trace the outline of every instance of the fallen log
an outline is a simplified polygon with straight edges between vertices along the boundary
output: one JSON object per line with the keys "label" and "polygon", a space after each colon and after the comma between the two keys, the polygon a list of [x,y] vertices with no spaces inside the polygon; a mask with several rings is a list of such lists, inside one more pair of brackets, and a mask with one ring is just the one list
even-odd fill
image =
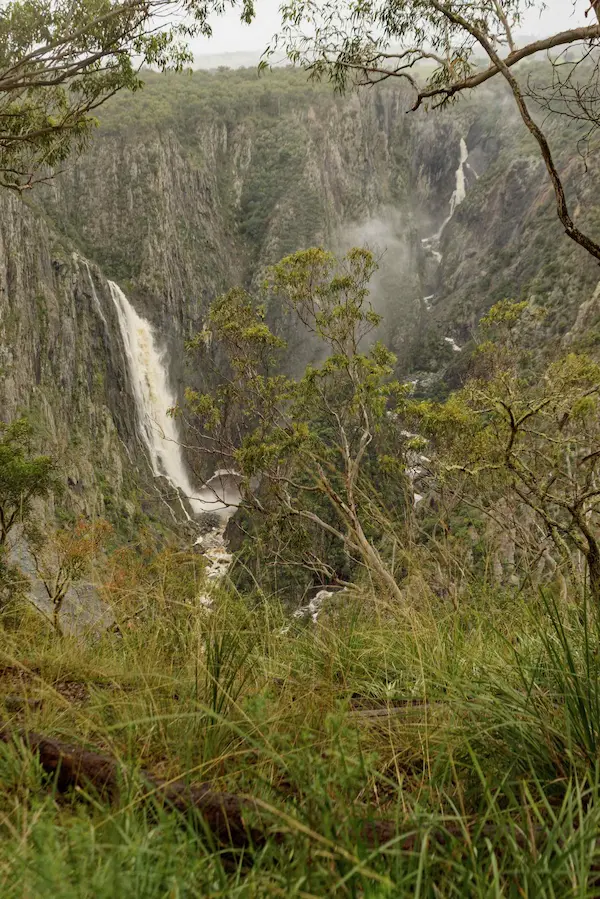
{"label": "fallen log", "polygon": [[[166,808],[183,812],[198,811],[208,831],[220,842],[237,848],[265,843],[265,834],[248,826],[243,816],[254,806],[252,801],[232,794],[213,790],[209,784],[203,783],[192,785],[180,780],[170,782],[157,777],[146,771],[141,771],[140,776],[145,798],[152,798]],[[92,789],[105,799],[113,803],[118,801],[125,774],[123,766],[113,758],[30,731],[5,727],[0,727],[0,741],[9,744],[19,738],[38,759],[43,770],[54,777],[57,789],[62,792],[72,788]]]}
{"label": "fallen log", "polygon": [[[279,842],[285,837],[283,831],[265,826],[262,830],[250,826],[245,817],[251,810],[264,818],[265,814],[252,799],[225,792],[216,791],[207,783],[189,784],[182,780],[167,781],[143,769],[139,774],[145,799],[153,799],[167,809],[183,813],[198,812],[207,830],[221,844],[235,848],[258,847],[264,845],[269,836]],[[10,743],[20,740],[38,759],[43,770],[53,777],[57,788],[61,793],[74,788],[93,790],[101,797],[113,803],[118,802],[126,772],[121,763],[111,757],[31,731],[0,725],[0,742]],[[370,846],[380,845],[388,841],[398,828],[396,822],[381,820],[363,821],[359,826],[360,837]]]}
{"label": "fallen log", "polygon": [[384,708],[364,708],[352,709],[348,712],[348,716],[351,720],[361,719],[365,720],[370,719],[387,718],[401,716],[405,716],[409,710],[422,708],[426,705],[422,703],[418,705],[410,703],[399,706],[392,706]]}
{"label": "fallen log", "polygon": [[[249,811],[265,818],[265,812],[257,802],[231,793],[216,791],[207,783],[189,784],[182,780],[167,781],[142,769],[139,775],[143,788],[142,798],[155,800],[166,809],[183,813],[198,812],[206,829],[220,844],[237,849],[263,846],[269,838],[281,843],[289,831],[275,828],[272,817],[268,827],[266,821],[261,829],[250,826],[245,816]],[[114,803],[118,801],[126,773],[122,764],[114,758],[30,731],[0,724],[0,742],[7,744],[20,740],[38,759],[43,770],[54,778],[57,789],[62,792],[75,788],[95,790],[104,799]],[[356,838],[371,848],[391,842],[403,852],[417,851],[422,837],[417,829],[402,835],[398,821],[382,819],[370,819],[356,822]],[[465,840],[465,823],[453,819],[426,829],[431,839],[441,847],[455,839]],[[517,831],[517,841],[524,846],[528,845],[530,836],[523,831]],[[495,827],[486,823],[482,832],[491,838],[495,837]],[[535,826],[535,835],[542,831]]]}

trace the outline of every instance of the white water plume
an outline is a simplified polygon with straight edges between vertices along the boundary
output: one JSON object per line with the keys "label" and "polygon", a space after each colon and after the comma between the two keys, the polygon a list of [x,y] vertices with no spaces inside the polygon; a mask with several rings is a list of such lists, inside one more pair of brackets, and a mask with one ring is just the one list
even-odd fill
{"label": "white water plume", "polygon": [[200,489],[196,494],[195,501],[203,505],[203,511],[219,512],[222,518],[228,518],[235,512],[241,500],[240,482],[242,477],[234,470],[219,469]]}
{"label": "white water plume", "polygon": [[225,477],[225,472],[219,472],[197,492],[193,488],[183,456],[176,420],[167,411],[176,405],[176,397],[169,385],[164,353],[159,350],[150,324],[139,315],[118,285],[109,281],[110,292],[115,306],[126,355],[132,387],[135,399],[140,437],[147,448],[154,476],[163,476],[187,498],[195,514],[210,512],[231,513],[239,501],[240,493],[234,489],[234,475]]}
{"label": "white water plume", "polygon": [[466,193],[465,165],[467,161],[469,153],[465,139],[461,137],[460,144],[460,156],[459,165],[456,171],[456,186],[450,202],[451,212],[451,216],[456,208],[465,199]]}
{"label": "white water plume", "polygon": [[[412,300],[412,288],[417,289],[419,282],[415,274],[409,249],[407,223],[399,210],[387,206],[380,208],[378,216],[373,216],[351,223],[346,222],[339,233],[336,250],[341,254],[356,246],[364,247],[373,252],[378,263],[378,268],[370,280],[369,289],[370,295],[369,300],[375,311],[389,321],[397,311],[398,305]],[[368,343],[372,342],[382,336],[381,329],[370,336]]]}
{"label": "white water plume", "polygon": [[464,201],[466,194],[466,189],[465,166],[469,154],[465,139],[461,137],[460,142],[460,153],[459,164],[455,174],[455,188],[450,199],[450,211],[440,228],[434,237],[435,241],[439,241],[447,225],[450,221],[457,207]]}
{"label": "white water plume", "polygon": [[446,227],[452,218],[457,207],[464,201],[466,194],[466,184],[465,167],[467,164],[469,153],[465,139],[461,137],[460,142],[460,151],[459,164],[455,174],[455,188],[450,199],[450,208],[449,213],[435,234],[427,238],[423,238],[421,242],[424,248],[430,252],[438,264],[442,262],[442,255],[438,249],[441,238]]}

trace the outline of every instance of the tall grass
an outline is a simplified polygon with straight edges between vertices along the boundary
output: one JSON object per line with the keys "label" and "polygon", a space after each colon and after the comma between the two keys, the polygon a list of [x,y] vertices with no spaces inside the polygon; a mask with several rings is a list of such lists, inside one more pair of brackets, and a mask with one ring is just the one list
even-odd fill
{"label": "tall grass", "polygon": [[[323,613],[316,627],[310,623],[285,632],[283,612],[273,603],[250,604],[225,590],[212,614],[166,602],[151,620],[100,639],[58,639],[25,611],[18,626],[3,631],[0,655],[3,720],[114,753],[133,775],[139,768],[255,798],[261,810],[256,819],[267,835],[266,844],[250,851],[218,845],[197,819],[142,804],[134,783],[112,807],[86,791],[61,796],[22,745],[0,746],[0,888],[2,897],[182,897],[186,896],[527,897],[600,897],[598,729],[598,621],[589,608],[576,613],[542,597],[498,598],[496,615],[490,595],[475,590],[462,609],[422,600],[414,613],[379,604],[376,596],[361,595]],[[386,831],[377,845],[368,837],[375,825],[385,820]]]}

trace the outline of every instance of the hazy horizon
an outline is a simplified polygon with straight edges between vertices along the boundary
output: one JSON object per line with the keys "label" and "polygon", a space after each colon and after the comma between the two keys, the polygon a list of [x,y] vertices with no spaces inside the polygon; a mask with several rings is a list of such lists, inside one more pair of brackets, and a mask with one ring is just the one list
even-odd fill
{"label": "hazy horizon", "polygon": [[[252,25],[246,25],[239,20],[239,9],[230,9],[224,15],[212,18],[213,34],[212,38],[200,38],[192,41],[191,47],[196,58],[207,56],[218,56],[231,53],[261,54],[265,49],[278,29],[280,0],[257,0],[257,13]],[[547,8],[542,15],[535,11],[530,11],[524,18],[521,33],[539,35],[549,34],[564,28],[571,28],[586,23],[585,11],[589,4],[588,0],[547,0]]]}

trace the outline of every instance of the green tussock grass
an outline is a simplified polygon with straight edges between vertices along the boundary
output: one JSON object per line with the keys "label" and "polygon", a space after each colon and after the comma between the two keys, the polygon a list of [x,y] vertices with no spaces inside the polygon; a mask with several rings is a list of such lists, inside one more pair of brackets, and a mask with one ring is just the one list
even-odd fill
{"label": "green tussock grass", "polygon": [[[365,593],[325,611],[317,624],[289,624],[279,606],[267,601],[255,603],[225,592],[210,615],[188,604],[162,602],[146,620],[124,628],[122,637],[57,638],[31,613],[12,614],[1,635],[2,720],[110,753],[122,760],[128,778],[119,800],[111,805],[85,789],[62,795],[22,744],[0,745],[0,888],[2,897],[270,897],[466,897],[590,897],[600,895],[600,857],[596,843],[600,823],[598,629],[590,611],[556,607],[549,599],[492,595],[482,589],[467,597],[459,610],[420,600],[412,610],[390,606]],[[142,802],[135,782],[140,769],[256,798],[261,804],[260,825],[270,836],[262,847],[242,851],[216,844],[197,819]],[[378,847],[365,840],[365,822],[391,821],[389,837]],[[400,709],[377,718],[357,714],[357,710]]]}

